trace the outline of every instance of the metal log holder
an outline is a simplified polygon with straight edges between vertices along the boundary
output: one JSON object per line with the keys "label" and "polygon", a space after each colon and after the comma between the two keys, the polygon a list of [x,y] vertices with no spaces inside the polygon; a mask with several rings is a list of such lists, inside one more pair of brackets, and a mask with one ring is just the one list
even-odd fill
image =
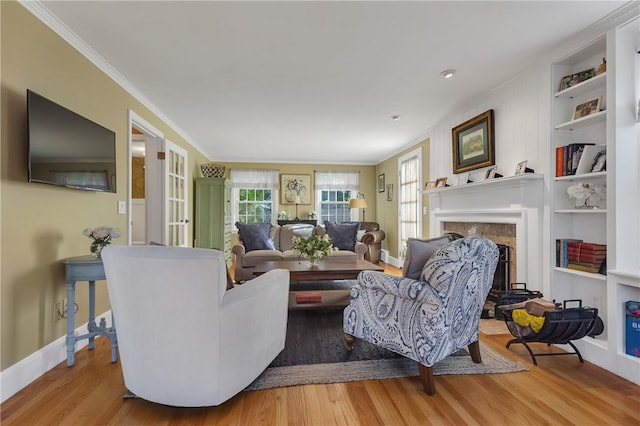
{"label": "metal log holder", "polygon": [[[514,343],[522,343],[531,356],[533,363],[537,366],[536,356],[577,355],[581,363],[585,363],[582,356],[572,341],[590,335],[596,325],[598,317],[598,308],[582,307],[582,299],[564,300],[563,308],[545,312],[543,316],[545,319],[544,324],[538,333],[530,333],[525,335],[522,330],[512,319],[512,309],[504,309],[498,307],[503,313],[505,322],[511,334],[515,337],[506,344],[507,349]],[[575,352],[534,353],[528,344],[533,342],[545,343],[549,346],[553,344],[568,344]],[[567,308],[567,303],[577,302],[579,307]]]}

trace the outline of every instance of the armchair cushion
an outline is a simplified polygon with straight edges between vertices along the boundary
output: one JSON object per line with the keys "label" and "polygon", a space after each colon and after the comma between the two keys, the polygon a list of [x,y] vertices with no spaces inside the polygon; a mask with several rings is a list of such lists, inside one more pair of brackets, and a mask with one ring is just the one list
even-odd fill
{"label": "armchair cushion", "polygon": [[447,234],[439,237],[426,240],[424,240],[413,238],[409,238],[407,242],[407,252],[404,261],[402,272],[404,277],[416,280],[420,279],[424,267],[427,262],[436,251],[448,244],[450,240]]}
{"label": "armchair cushion", "polygon": [[268,223],[264,223],[244,224],[240,222],[236,222],[236,226],[238,229],[240,241],[242,241],[246,251],[250,252],[254,250],[274,250],[276,249],[272,240],[271,239],[271,229],[272,225]]}
{"label": "armchair cushion", "polygon": [[327,233],[331,239],[334,247],[336,247],[341,250],[354,251],[358,229],[359,229],[359,222],[353,222],[333,223],[325,220],[325,227]]}

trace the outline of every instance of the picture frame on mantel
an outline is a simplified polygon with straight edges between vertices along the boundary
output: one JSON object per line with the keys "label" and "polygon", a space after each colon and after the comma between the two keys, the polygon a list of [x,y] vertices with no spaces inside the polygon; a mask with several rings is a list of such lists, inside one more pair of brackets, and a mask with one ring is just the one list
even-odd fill
{"label": "picture frame on mantel", "polygon": [[494,110],[489,110],[457,126],[452,129],[453,174],[456,174],[494,165],[495,163]]}

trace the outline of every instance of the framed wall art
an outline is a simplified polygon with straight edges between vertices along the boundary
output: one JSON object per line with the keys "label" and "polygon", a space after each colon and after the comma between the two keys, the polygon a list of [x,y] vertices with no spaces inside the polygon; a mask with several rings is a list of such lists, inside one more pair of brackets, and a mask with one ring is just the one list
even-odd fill
{"label": "framed wall art", "polygon": [[378,193],[382,193],[385,192],[385,176],[384,174],[380,174],[379,176],[378,174],[377,189]]}
{"label": "framed wall art", "polygon": [[457,126],[452,129],[453,167],[453,173],[456,174],[484,167],[495,165],[494,110],[489,110]]}
{"label": "framed wall art", "polygon": [[311,202],[310,196],[311,190],[311,175],[306,175],[280,174],[281,184],[281,204],[310,204]]}
{"label": "framed wall art", "polygon": [[388,184],[386,185],[387,197],[387,201],[392,201],[393,199],[393,184]]}

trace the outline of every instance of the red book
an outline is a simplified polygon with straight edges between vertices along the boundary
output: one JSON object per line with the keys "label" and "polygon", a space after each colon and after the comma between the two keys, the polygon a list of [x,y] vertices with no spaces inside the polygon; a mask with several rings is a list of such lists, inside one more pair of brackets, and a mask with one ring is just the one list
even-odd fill
{"label": "red book", "polygon": [[568,241],[568,247],[571,248],[578,248],[582,250],[605,250],[606,252],[606,245],[604,244],[581,242],[570,241],[569,243]]}
{"label": "red book", "polygon": [[305,291],[301,292],[297,292],[296,295],[296,302],[299,303],[316,303],[321,302],[322,298],[320,292],[316,291]]}
{"label": "red book", "polygon": [[564,151],[566,148],[565,146],[561,146],[556,148],[556,156],[555,171],[555,175],[556,177],[560,177],[564,175]]}
{"label": "red book", "polygon": [[594,264],[603,262],[606,257],[607,256],[602,256],[598,257],[587,255],[573,256],[569,253],[569,261],[577,262],[592,263]]}

